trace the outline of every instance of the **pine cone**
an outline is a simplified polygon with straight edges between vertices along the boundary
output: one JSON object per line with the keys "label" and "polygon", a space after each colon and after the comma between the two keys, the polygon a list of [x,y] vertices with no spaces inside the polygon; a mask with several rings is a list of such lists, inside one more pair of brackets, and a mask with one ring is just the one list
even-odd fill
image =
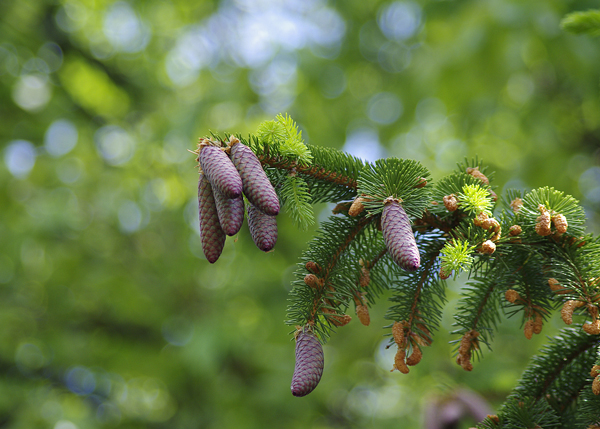
{"label": "pine cone", "polygon": [[295,351],[296,360],[294,372],[291,385],[292,394],[298,397],[305,396],[314,390],[320,381],[323,372],[324,364],[324,356],[322,346],[320,342],[316,336],[310,332],[301,332],[296,339],[296,353]]}
{"label": "pine cone", "polygon": [[271,250],[275,245],[278,236],[276,220],[275,216],[270,216],[264,213],[253,205],[249,203],[248,210],[248,224],[252,238],[258,248],[266,252]]}
{"label": "pine cone", "polygon": [[271,216],[277,215],[280,209],[279,200],[275,191],[264,171],[260,162],[252,150],[245,145],[239,142],[234,142],[231,147],[231,160],[237,170],[242,181],[243,191],[246,196],[251,203],[263,212]]}
{"label": "pine cone", "polygon": [[244,217],[244,201],[242,196],[235,198],[228,199],[218,191],[214,190],[213,192],[214,196],[220,224],[222,229],[226,235],[231,236],[235,235],[240,229],[242,225]]}
{"label": "pine cone", "polygon": [[402,268],[408,271],[414,271],[418,269],[420,265],[420,255],[417,247],[408,216],[397,199],[388,198],[385,203],[381,219],[382,231],[386,247],[394,261]]}
{"label": "pine cone", "polygon": [[198,190],[199,212],[200,234],[203,252],[210,263],[216,262],[220,255],[223,249],[226,237],[220,225],[216,206],[211,186],[204,174],[200,174]]}
{"label": "pine cone", "polygon": [[205,145],[200,147],[199,161],[203,172],[206,177],[210,182],[212,186],[220,192],[227,198],[237,198],[241,196],[242,190],[242,182],[239,174],[229,158],[220,148],[209,145]]}

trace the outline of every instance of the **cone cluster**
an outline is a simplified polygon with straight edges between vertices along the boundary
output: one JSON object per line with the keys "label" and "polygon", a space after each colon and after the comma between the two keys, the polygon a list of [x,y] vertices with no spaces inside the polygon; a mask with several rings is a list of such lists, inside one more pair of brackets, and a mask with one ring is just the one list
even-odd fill
{"label": "cone cluster", "polygon": [[291,389],[293,395],[299,397],[307,395],[315,389],[321,378],[324,366],[324,355],[321,343],[315,335],[309,331],[302,331],[296,336],[295,366],[294,373],[292,378]]}
{"label": "cone cluster", "polygon": [[219,144],[206,139],[201,140],[196,151],[200,168],[200,174],[198,190],[200,233],[203,252],[210,263],[216,262],[224,247],[225,237],[237,234],[241,228],[244,218],[245,206],[242,194],[248,199],[248,222],[251,235],[258,248],[264,251],[270,251],[277,241],[277,226],[275,217],[280,209],[278,198],[258,159],[251,149],[232,136],[225,149]]}
{"label": "cone cluster", "polygon": [[384,202],[384,206],[381,218],[381,224],[382,232],[386,247],[393,260],[402,268],[407,271],[414,271],[418,269],[420,265],[420,256],[412,230],[409,218],[406,213],[399,200],[389,196]]}

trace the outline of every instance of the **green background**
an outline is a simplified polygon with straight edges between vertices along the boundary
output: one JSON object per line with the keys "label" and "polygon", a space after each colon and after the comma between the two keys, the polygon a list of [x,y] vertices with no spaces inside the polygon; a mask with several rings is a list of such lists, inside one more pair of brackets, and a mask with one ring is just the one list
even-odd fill
{"label": "green background", "polygon": [[[325,345],[326,367],[320,386],[306,398],[293,398],[289,386],[294,364],[294,346],[284,321],[294,265],[314,230],[299,232],[284,212],[278,217],[279,239],[274,252],[265,254],[255,248],[246,228],[229,240],[219,261],[211,266],[203,257],[198,238],[195,160],[191,153],[198,138],[212,131],[251,134],[262,121],[287,112],[297,121],[308,143],[339,148],[370,160],[390,156],[420,160],[438,180],[466,158],[481,158],[495,173],[495,190],[552,186],[575,196],[585,205],[592,232],[597,230],[595,211],[600,201],[600,170],[598,166],[600,41],[563,32],[559,23],[566,13],[597,6],[591,1],[383,1],[267,0],[206,1],[2,0],[0,10],[0,428],[266,428],[424,427],[425,417],[476,392],[495,409],[512,388],[531,356],[563,323],[554,316],[541,335],[527,341],[518,316],[502,323],[494,344],[470,374],[461,369],[451,356],[452,311],[460,292],[461,280],[451,283],[442,326],[420,364],[407,375],[392,373],[393,351],[384,349],[385,299],[372,309],[369,328],[352,321]],[[318,220],[327,219],[331,206],[317,206]],[[467,419],[459,427],[475,424]]]}

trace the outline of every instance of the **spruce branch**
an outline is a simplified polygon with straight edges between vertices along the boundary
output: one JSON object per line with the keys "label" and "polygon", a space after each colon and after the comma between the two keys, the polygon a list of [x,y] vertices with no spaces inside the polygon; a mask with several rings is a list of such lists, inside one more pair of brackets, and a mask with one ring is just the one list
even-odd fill
{"label": "spruce branch", "polygon": [[575,34],[587,34],[591,36],[600,36],[600,10],[589,10],[587,11],[570,13],[563,18],[561,22],[561,28]]}
{"label": "spruce branch", "polygon": [[[360,323],[370,324],[368,309],[384,291],[391,289],[390,306],[385,316],[393,333],[389,343],[399,346],[393,367],[405,373],[422,358],[422,348],[432,343],[432,334],[439,326],[445,301],[446,278],[461,271],[468,272],[468,280],[454,314],[457,362],[465,369],[472,370],[472,356],[481,357],[480,343],[490,348],[494,332],[502,318],[522,314],[525,337],[540,333],[545,319],[560,306],[562,319],[575,327],[563,330],[534,360],[498,415],[490,416],[478,425],[485,428],[570,427],[598,424],[597,407],[600,390],[600,360],[596,354],[600,341],[600,238],[584,234],[585,213],[577,200],[548,186],[530,191],[508,190],[500,202],[489,183],[493,176],[479,160],[465,160],[453,173],[432,184],[427,170],[417,161],[392,158],[367,163],[335,149],[304,144],[295,122],[288,116],[281,116],[261,124],[255,135],[224,140],[213,135],[216,151],[225,164],[228,156],[235,162],[233,140],[246,144],[256,156],[283,207],[301,229],[314,221],[312,204],[320,201],[337,204],[330,219],[322,224],[301,257],[290,294],[287,324],[299,326],[294,332],[311,332],[323,344],[334,330],[353,319],[346,311],[353,304]],[[246,185],[251,177],[242,167],[238,171]]]}

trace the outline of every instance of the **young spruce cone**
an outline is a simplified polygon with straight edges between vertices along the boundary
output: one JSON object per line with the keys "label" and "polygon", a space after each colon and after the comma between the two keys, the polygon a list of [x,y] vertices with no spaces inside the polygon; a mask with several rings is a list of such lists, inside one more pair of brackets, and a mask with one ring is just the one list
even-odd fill
{"label": "young spruce cone", "polygon": [[212,186],[223,194],[227,198],[238,198],[242,192],[242,181],[236,169],[229,158],[220,148],[209,145],[204,145],[200,147],[199,160],[203,173],[210,182]]}
{"label": "young spruce cone", "polygon": [[220,225],[215,201],[210,183],[204,175],[200,174],[198,190],[199,212],[200,235],[203,252],[210,263],[216,262],[220,255],[223,249],[226,237]]}
{"label": "young spruce cone", "polygon": [[241,228],[244,217],[244,201],[242,196],[235,198],[228,199],[217,190],[213,190],[219,221],[222,229],[226,235],[231,236],[235,235]]}
{"label": "young spruce cone", "polygon": [[231,160],[237,170],[242,181],[243,191],[246,196],[251,203],[267,215],[274,216],[278,214],[280,209],[279,201],[274,189],[266,175],[262,167],[260,162],[252,150],[235,139],[231,147]]}
{"label": "young spruce cone", "polygon": [[394,198],[390,197],[385,200],[381,221],[382,231],[386,247],[394,261],[402,268],[408,271],[414,271],[418,269],[420,265],[420,255],[417,247],[408,216],[398,200]]}
{"label": "young spruce cone", "polygon": [[275,245],[278,233],[276,220],[275,216],[271,216],[264,213],[253,205],[249,203],[248,210],[248,224],[252,238],[258,248],[266,252],[271,250]]}
{"label": "young spruce cone", "polygon": [[324,366],[324,356],[322,346],[317,337],[312,332],[300,332],[296,339],[296,350],[295,355],[296,359],[294,372],[291,385],[291,390],[293,395],[299,397],[307,395],[315,389],[321,378]]}

